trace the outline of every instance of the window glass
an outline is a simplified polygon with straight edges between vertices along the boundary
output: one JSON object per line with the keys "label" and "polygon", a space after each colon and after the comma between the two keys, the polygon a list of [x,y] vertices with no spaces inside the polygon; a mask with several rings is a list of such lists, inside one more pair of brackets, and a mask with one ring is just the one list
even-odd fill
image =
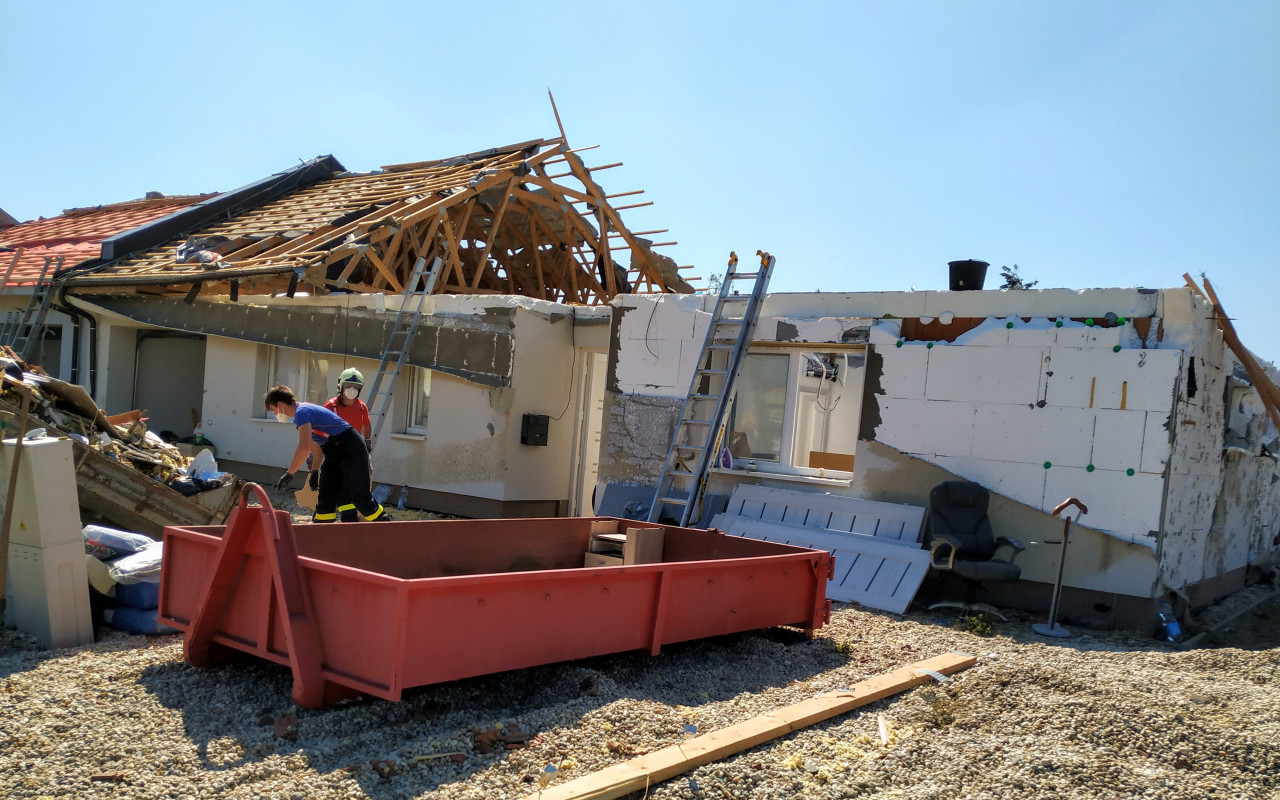
{"label": "window glass", "polygon": [[408,406],[407,429],[414,432],[425,432],[428,418],[431,384],[431,370],[419,368],[413,368],[411,376],[411,388]]}
{"label": "window glass", "polygon": [[741,456],[755,460],[779,461],[782,452],[789,358],[786,354],[748,353],[743,361],[737,382],[737,398],[734,405],[731,440],[735,446],[735,453],[747,452],[750,456]]}
{"label": "window glass", "polygon": [[740,469],[749,460],[762,469],[820,475],[832,471],[852,472],[859,424],[865,358],[862,354],[797,352],[781,353],[748,353],[739,376],[728,442],[729,451]]}
{"label": "window glass", "polygon": [[329,380],[329,358],[321,354],[307,353],[306,395],[304,400],[316,404],[321,405],[336,394],[336,379],[332,384]]}
{"label": "window glass", "polygon": [[309,402],[321,405],[334,394],[329,379],[329,358],[325,355],[292,349],[276,347],[272,349],[272,360],[269,378],[269,386],[280,384],[292,389],[299,402]]}

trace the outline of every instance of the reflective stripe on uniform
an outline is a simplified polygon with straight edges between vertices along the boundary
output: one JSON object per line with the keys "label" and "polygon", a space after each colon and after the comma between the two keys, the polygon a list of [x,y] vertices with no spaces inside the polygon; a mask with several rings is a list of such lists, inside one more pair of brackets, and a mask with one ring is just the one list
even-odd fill
{"label": "reflective stripe on uniform", "polygon": [[366,521],[373,521],[379,518],[384,512],[383,506],[379,505],[376,512],[366,517]]}
{"label": "reflective stripe on uniform", "polygon": [[337,513],[317,513],[313,517],[314,521],[334,521],[337,517]]}
{"label": "reflective stripe on uniform", "polygon": [[340,512],[356,510],[356,506],[353,504],[347,504],[338,507],[337,511]]}

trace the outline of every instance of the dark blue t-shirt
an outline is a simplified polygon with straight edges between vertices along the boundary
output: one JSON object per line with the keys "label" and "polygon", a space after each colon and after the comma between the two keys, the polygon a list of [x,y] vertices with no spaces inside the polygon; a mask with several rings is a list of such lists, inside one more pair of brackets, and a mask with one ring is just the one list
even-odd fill
{"label": "dark blue t-shirt", "polygon": [[337,435],[351,428],[349,424],[335,413],[324,407],[306,402],[297,403],[294,419],[295,426],[300,428],[303,424],[310,423],[312,427],[312,437],[314,442],[321,445],[325,444],[330,436]]}

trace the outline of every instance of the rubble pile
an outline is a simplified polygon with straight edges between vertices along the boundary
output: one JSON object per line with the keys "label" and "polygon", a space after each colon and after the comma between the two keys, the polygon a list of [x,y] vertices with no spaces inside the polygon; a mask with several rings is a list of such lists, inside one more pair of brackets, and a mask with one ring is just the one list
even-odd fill
{"label": "rubble pile", "polygon": [[[29,414],[28,431],[41,427],[55,430],[102,454],[187,495],[217,487],[234,478],[228,474],[198,470],[203,462],[185,455],[177,448],[146,428],[141,412],[135,411],[109,417],[97,406],[84,388],[49,376],[38,366],[25,363],[18,359],[10,348],[0,350],[0,367],[8,377],[20,381],[31,390],[32,398]],[[5,381],[0,392],[1,409],[15,413],[23,403],[20,392]]]}

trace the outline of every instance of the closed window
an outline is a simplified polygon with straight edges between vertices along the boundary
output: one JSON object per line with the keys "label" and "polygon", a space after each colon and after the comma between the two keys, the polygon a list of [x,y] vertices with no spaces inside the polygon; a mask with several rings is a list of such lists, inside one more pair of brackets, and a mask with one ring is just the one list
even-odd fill
{"label": "closed window", "polygon": [[409,377],[410,390],[407,404],[406,433],[425,434],[427,425],[431,390],[431,370],[416,367],[411,370]]}
{"label": "closed window", "polygon": [[274,347],[271,351],[271,362],[268,375],[269,387],[279,384],[291,388],[299,402],[308,402],[321,405],[334,394],[329,379],[329,358],[322,354],[288,348]]}
{"label": "closed window", "polygon": [[736,394],[730,419],[728,444],[735,468],[753,467],[758,470],[810,474],[852,471],[860,416],[865,357],[863,352],[779,352],[748,352],[736,383]]}

